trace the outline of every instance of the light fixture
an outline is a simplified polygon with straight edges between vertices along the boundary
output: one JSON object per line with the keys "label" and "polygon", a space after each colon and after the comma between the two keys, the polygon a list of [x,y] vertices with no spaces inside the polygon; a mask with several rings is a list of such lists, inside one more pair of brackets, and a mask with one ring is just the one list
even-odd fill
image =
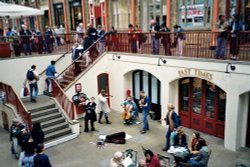
{"label": "light fixture", "polygon": [[229,69],[228,69],[230,65],[231,72],[232,71],[233,71],[237,68],[235,66],[230,63],[228,63],[226,67],[226,71],[224,73],[224,78],[225,80],[229,80],[231,75],[230,74]]}
{"label": "light fixture", "polygon": [[246,6],[247,9],[250,9],[250,0]]}
{"label": "light fixture", "polygon": [[112,60],[115,60],[115,58],[120,59],[121,58],[119,54],[118,56],[117,53],[114,53],[112,56]]}
{"label": "light fixture", "polygon": [[161,62],[164,64],[166,64],[167,61],[166,60],[162,58],[158,58],[158,65],[159,67]]}

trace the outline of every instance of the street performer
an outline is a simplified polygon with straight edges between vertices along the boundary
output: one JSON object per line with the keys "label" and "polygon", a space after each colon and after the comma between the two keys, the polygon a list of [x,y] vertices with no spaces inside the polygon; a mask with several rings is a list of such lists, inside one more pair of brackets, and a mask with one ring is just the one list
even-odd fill
{"label": "street performer", "polygon": [[103,113],[106,121],[106,124],[111,124],[110,120],[109,122],[108,114],[110,111],[110,109],[108,105],[108,99],[110,96],[111,95],[107,95],[105,90],[102,89],[99,94],[98,97],[98,108],[99,118],[98,123],[102,124],[102,120],[101,122],[103,115]]}
{"label": "street performer", "polygon": [[136,105],[134,101],[133,100],[132,96],[128,96],[126,99],[121,105],[124,109],[124,112],[122,114],[122,118],[124,119],[124,123],[127,124],[132,124],[134,119],[135,119],[136,115]]}

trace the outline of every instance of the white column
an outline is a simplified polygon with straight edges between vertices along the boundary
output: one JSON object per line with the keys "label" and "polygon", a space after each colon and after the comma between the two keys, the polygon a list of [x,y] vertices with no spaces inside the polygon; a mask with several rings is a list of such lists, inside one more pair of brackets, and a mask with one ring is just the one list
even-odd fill
{"label": "white column", "polygon": [[240,147],[240,138],[239,133],[240,135],[240,129],[239,129],[241,121],[239,119],[239,101],[240,99],[238,93],[235,91],[234,86],[235,85],[231,85],[231,86],[228,90],[227,95],[226,110],[225,127],[224,144],[225,148],[235,151]]}

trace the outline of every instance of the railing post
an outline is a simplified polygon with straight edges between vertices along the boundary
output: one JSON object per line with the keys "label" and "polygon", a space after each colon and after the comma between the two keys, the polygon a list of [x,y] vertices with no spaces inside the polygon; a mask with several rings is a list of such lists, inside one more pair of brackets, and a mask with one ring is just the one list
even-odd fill
{"label": "railing post", "polygon": [[197,46],[197,57],[196,55],[197,59],[199,56],[199,52],[200,38],[200,32],[198,32]]}

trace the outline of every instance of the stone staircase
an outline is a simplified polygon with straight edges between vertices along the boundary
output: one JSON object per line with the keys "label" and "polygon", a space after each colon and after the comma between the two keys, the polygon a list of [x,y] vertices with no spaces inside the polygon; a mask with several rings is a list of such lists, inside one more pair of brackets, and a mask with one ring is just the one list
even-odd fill
{"label": "stone staircase", "polygon": [[70,128],[68,123],[59,110],[56,105],[54,101],[52,100],[47,96],[42,95],[37,97],[37,103],[33,103],[29,102],[29,98],[23,98],[22,100],[24,104],[28,110],[31,114],[33,124],[35,122],[40,122],[41,124],[42,130],[44,131],[45,135],[45,146],[50,143],[53,142],[58,142],[56,141],[66,137],[74,138],[69,136],[75,135],[74,134]]}

